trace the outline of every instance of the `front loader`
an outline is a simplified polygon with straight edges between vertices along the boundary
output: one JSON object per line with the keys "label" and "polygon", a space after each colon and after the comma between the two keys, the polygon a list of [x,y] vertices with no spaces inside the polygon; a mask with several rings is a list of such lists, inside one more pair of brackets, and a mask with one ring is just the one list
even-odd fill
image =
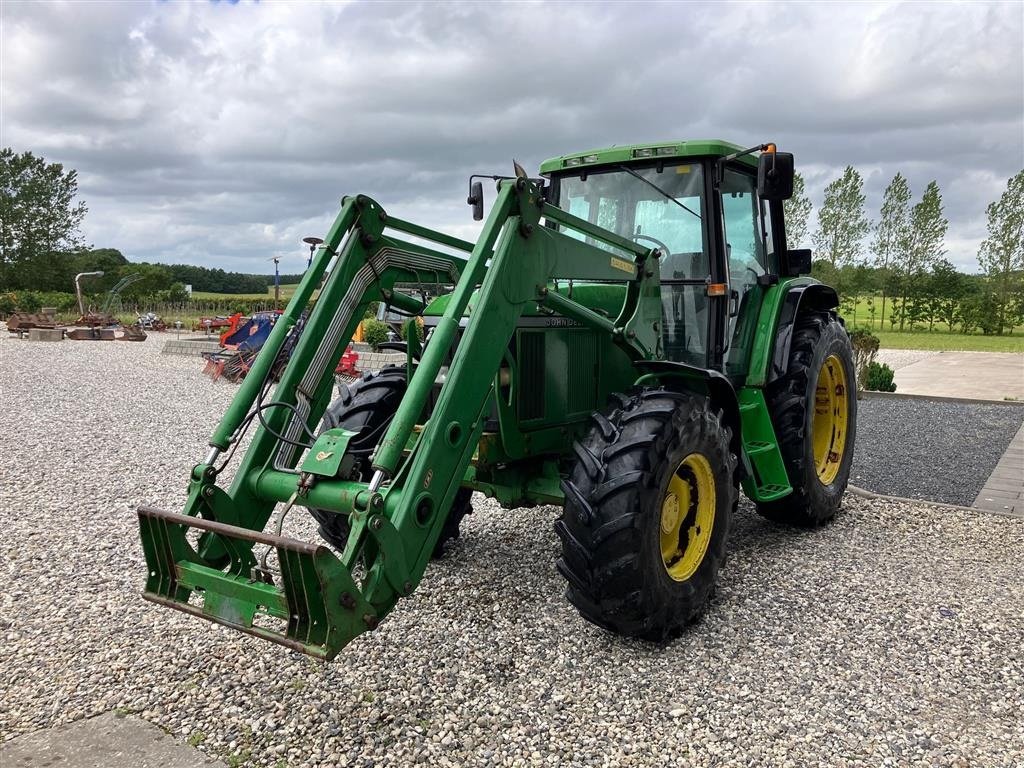
{"label": "front loader", "polygon": [[[347,197],[305,276],[210,440],[209,453],[192,469],[186,506],[180,514],[142,506],[138,512],[147,567],[146,598],[328,660],[357,635],[376,627],[400,598],[413,593],[430,561],[457,533],[475,490],[511,509],[540,504],[562,507],[555,528],[563,549],[556,566],[567,582],[567,597],[586,619],[613,632],[661,641],[676,635],[706,608],[718,577],[740,485],[762,515],[783,523],[816,527],[834,517],[846,487],[853,454],[856,403],[851,349],[833,290],[808,277],[811,252],[787,249],[782,202],[792,193],[793,157],[766,144],[746,150],[717,140],[616,147],[553,158],[541,166],[541,178],[504,177],[475,244],[391,216],[366,195]],[[376,301],[410,317],[405,365],[386,367],[334,392],[334,368],[367,310]],[[315,517],[325,544],[306,543],[281,534],[284,516],[297,506]],[[319,287],[321,292],[278,380],[272,380],[289,333]],[[218,480],[247,432],[254,433],[228,487]],[[474,182],[469,196],[476,216],[482,216],[482,184]],[[430,302],[398,288],[429,285]],[[427,331],[422,345],[412,324],[418,321]]]}

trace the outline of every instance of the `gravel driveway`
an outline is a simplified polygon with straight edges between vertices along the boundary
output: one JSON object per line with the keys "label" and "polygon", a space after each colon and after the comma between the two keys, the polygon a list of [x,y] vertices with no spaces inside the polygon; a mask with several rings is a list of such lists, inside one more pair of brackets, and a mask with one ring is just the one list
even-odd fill
{"label": "gravel driveway", "polygon": [[856,450],[850,482],[877,493],[971,506],[1014,436],[1024,422],[1024,406],[877,397],[866,395],[858,404]]}
{"label": "gravel driveway", "polygon": [[[1024,521],[849,499],[838,522],[814,533],[779,528],[741,505],[721,588],[708,617],[667,648],[615,638],[583,622],[563,598],[551,507],[504,512],[477,498],[477,509],[448,558],[431,566],[423,585],[374,632],[360,637],[328,666],[140,600],[143,566],[132,509],[139,501],[179,509],[189,466],[204,454],[205,439],[236,388],[202,378],[200,360],[158,355],[161,337],[142,344],[71,342],[45,344],[0,338],[0,433],[7,439],[0,474],[0,735],[2,739],[107,710],[128,710],[240,766],[515,765],[588,766],[824,765],[1015,766],[1024,762],[1024,584]],[[312,535],[311,525],[296,515],[288,520],[292,534]]]}

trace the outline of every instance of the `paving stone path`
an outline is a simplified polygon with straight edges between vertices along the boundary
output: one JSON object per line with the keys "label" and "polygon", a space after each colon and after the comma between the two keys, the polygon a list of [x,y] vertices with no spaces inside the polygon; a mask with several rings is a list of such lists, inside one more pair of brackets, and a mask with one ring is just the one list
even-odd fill
{"label": "paving stone path", "polygon": [[1010,513],[1024,517],[1024,426],[1022,426],[1011,441],[1005,453],[998,463],[973,504],[975,508],[998,512]]}

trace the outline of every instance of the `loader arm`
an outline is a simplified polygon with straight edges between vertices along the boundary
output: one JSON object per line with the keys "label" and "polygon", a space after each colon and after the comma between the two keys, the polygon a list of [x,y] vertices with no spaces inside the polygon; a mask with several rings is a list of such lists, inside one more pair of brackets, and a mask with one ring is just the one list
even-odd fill
{"label": "loader arm", "polygon": [[[634,358],[659,355],[658,317],[648,317],[653,303],[640,299],[658,292],[658,270],[645,267],[656,252],[545,204],[537,184],[521,179],[500,182],[498,197],[475,245],[388,216],[374,201],[364,196],[348,197],[311,266],[212,437],[208,455],[192,472],[184,515],[140,507],[140,529],[149,572],[145,597],[329,660],[351,639],[376,625],[402,596],[409,595],[420,581],[481,436],[496,377],[519,316],[530,303],[540,303],[592,327],[611,331],[616,342]],[[369,483],[338,477],[349,433],[333,429],[317,437],[316,431],[332,395],[334,367],[371,301],[413,302],[394,293],[395,282],[423,282],[425,277],[455,284],[454,292],[409,380],[407,391],[373,457],[373,478]],[[279,502],[329,510],[349,516],[350,534],[339,559],[329,549],[263,531]],[[560,276],[626,282],[626,299],[614,321],[548,289],[550,281]],[[276,387],[271,388],[268,377],[288,334],[326,275],[321,293]],[[256,430],[229,489],[217,485],[218,477],[246,430]],[[429,395],[452,345],[456,349],[430,417],[413,438]],[[615,248],[615,255],[539,224],[543,216]],[[263,570],[254,553],[254,546],[277,551],[276,571]],[[403,239],[402,234],[463,254],[465,258]],[[197,545],[189,542],[188,528],[202,531]],[[460,340],[459,320],[469,314]]]}

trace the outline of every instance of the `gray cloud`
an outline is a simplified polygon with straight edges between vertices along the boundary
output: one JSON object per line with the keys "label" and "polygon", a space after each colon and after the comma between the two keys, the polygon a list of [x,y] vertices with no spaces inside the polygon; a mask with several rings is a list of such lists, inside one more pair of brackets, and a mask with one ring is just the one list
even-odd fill
{"label": "gray cloud", "polygon": [[463,203],[468,172],[507,172],[512,156],[532,168],[547,156],[615,143],[715,135],[749,145],[769,138],[795,153],[815,204],[824,186],[849,162],[862,170],[871,214],[876,214],[885,185],[900,170],[918,195],[932,178],[939,181],[951,226],[947,243],[952,260],[970,269],[985,229],[984,208],[1024,164],[1024,18],[1019,3],[805,4],[336,4],[34,3],[6,1],[0,7],[3,49],[1,143],[78,168],[82,196],[90,206],[84,232],[98,246],[120,247],[131,259],[192,262],[262,272],[270,255],[287,254],[300,267],[303,235],[324,233],[343,194],[362,191],[378,199],[391,213],[468,237],[477,231]]}

